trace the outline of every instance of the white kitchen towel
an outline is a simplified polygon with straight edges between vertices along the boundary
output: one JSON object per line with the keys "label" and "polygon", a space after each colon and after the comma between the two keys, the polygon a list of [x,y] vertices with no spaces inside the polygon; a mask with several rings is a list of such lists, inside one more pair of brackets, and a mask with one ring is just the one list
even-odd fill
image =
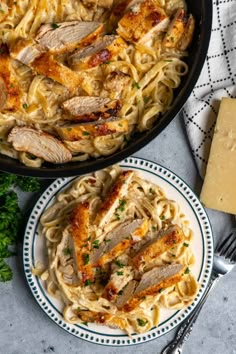
{"label": "white kitchen towel", "polygon": [[184,120],[188,137],[192,150],[200,175],[204,177],[217,115],[221,98],[226,97],[236,98],[236,0],[213,0],[213,20],[211,38],[207,56],[204,66],[199,79],[193,91],[184,107],[183,111]]}

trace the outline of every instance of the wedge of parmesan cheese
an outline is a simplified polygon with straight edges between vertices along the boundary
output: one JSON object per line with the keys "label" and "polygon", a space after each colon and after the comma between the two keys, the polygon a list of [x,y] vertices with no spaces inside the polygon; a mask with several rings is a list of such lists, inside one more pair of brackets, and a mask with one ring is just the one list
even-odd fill
{"label": "wedge of parmesan cheese", "polygon": [[229,213],[236,214],[236,99],[227,98],[223,98],[221,102],[211,148],[204,182],[201,193],[200,199],[206,207]]}

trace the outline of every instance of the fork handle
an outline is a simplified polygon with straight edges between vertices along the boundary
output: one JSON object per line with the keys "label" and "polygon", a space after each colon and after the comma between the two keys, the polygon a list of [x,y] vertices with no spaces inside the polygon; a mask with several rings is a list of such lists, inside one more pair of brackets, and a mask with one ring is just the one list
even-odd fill
{"label": "fork handle", "polygon": [[213,273],[208,286],[204,294],[199,302],[191,314],[187,319],[180,327],[177,332],[174,340],[165,347],[161,354],[181,354],[184,343],[188,338],[191,332],[200,312],[208,297],[211,291],[214,287],[220,278],[220,276]]}

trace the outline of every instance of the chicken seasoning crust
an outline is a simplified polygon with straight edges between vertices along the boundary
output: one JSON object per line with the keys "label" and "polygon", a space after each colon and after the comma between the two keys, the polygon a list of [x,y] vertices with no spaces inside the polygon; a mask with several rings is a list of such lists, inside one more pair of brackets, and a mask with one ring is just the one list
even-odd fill
{"label": "chicken seasoning crust", "polygon": [[185,0],[58,0],[2,0],[0,4],[0,153],[19,160],[27,166],[40,167],[45,161],[56,164],[71,161],[82,161],[90,158],[109,155],[125,147],[133,132],[149,130],[172,104],[175,89],[180,85],[182,76],[187,74],[189,66],[181,59],[187,55],[187,49],[192,39],[195,21],[192,15],[187,13]]}
{"label": "chicken seasoning crust", "polygon": [[38,262],[32,272],[43,280],[49,294],[60,299],[64,305],[63,316],[70,323],[87,323],[91,322],[121,329],[128,334],[145,332],[158,325],[161,308],[180,309],[191,304],[198,292],[198,284],[191,272],[191,266],[195,263],[191,247],[193,233],[186,218],[175,201],[167,199],[163,190],[158,186],[145,180],[133,170],[122,171],[118,166],[114,166],[76,179],[70,187],[59,194],[51,206],[42,214],[40,222],[41,226],[40,232],[45,238],[49,264],[46,266]]}

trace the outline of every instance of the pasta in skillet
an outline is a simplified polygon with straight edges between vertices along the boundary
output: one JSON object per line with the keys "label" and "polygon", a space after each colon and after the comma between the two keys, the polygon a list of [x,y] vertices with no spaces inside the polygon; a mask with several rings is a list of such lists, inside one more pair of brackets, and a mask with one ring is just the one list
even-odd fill
{"label": "pasta in skillet", "polygon": [[[185,0],[146,0],[140,1],[120,0],[115,2],[108,0],[55,0],[51,1],[39,0],[3,0],[0,7],[0,153],[19,160],[27,166],[40,167],[44,162],[63,163],[70,161],[82,161],[90,158],[109,155],[120,149],[124,148],[135,131],[142,132],[151,129],[171,106],[173,101],[175,88],[179,87],[182,77],[188,73],[188,65],[182,60],[187,54],[186,50],[191,41],[194,29],[194,20],[192,15],[187,15]],[[138,27],[132,32],[133,20]]]}
{"label": "pasta in skillet", "polygon": [[84,323],[95,322],[122,329],[128,334],[145,332],[158,325],[161,308],[181,309],[191,304],[198,290],[198,284],[191,272],[191,267],[194,263],[194,257],[191,247],[193,233],[185,216],[176,202],[168,199],[160,187],[143,179],[140,175],[133,171],[121,171],[118,166],[113,167],[76,179],[70,187],[58,194],[57,198],[41,217],[41,232],[46,239],[48,266],[44,269],[37,266],[32,272],[45,280],[45,286],[50,295],[60,298],[64,305],[63,317],[70,323]]}

